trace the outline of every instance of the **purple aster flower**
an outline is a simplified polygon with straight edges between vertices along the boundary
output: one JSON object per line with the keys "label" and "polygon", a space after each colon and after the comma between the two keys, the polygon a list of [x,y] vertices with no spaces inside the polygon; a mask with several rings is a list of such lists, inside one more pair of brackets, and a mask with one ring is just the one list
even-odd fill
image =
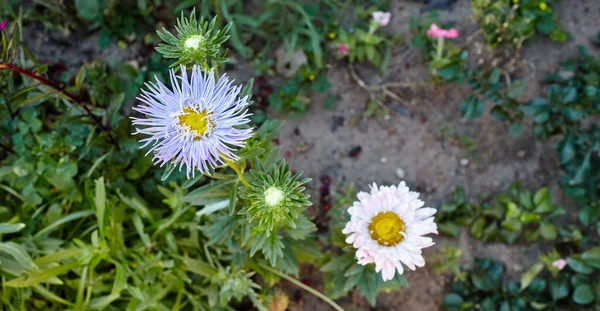
{"label": "purple aster flower", "polygon": [[169,162],[179,166],[180,171],[185,164],[188,175],[195,176],[195,170],[205,173],[224,163],[223,157],[234,161],[238,158],[233,152],[244,145],[244,141],[252,136],[252,128],[239,129],[235,127],[249,123],[248,102],[247,97],[239,98],[240,86],[232,86],[232,82],[225,74],[215,83],[214,71],[204,72],[198,66],[194,66],[189,81],[185,66],[181,66],[181,76],[176,76],[174,70],[170,70],[171,90],[156,78],[156,83],[146,83],[148,91],[142,89],[142,94],[137,98],[145,104],[133,109],[144,114],[147,118],[132,118],[136,128],[135,134],[145,134],[150,136],[140,140],[141,148],[153,144],[147,154],[154,152],[154,163],[162,166]]}

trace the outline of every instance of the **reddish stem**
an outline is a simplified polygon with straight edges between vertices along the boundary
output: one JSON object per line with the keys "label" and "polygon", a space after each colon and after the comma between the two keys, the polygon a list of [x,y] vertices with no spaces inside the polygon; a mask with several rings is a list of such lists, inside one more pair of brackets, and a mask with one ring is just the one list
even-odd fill
{"label": "reddish stem", "polygon": [[96,115],[85,105],[85,101],[79,97],[67,91],[55,83],[45,78],[27,70],[21,68],[12,64],[0,64],[0,69],[7,69],[27,76],[38,81],[43,84],[48,86],[56,90],[73,102],[74,102],[84,109],[89,116],[99,125],[102,130],[106,132],[112,144],[119,150],[120,150],[118,143],[114,138],[111,133],[109,129],[104,125],[100,117]]}

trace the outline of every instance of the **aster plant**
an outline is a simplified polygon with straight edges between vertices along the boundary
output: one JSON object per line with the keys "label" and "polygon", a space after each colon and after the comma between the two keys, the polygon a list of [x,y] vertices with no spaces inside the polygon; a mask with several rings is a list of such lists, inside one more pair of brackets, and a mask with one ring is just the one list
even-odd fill
{"label": "aster plant", "polygon": [[[231,302],[248,296],[258,309],[265,309],[258,297],[259,286],[250,279],[256,272],[271,283],[282,277],[323,299],[337,310],[342,310],[334,301],[290,276],[299,276],[298,259],[294,251],[299,244],[306,243],[315,250],[317,245],[306,241],[317,229],[305,213],[306,207],[311,205],[304,186],[310,179],[301,179],[301,173],[292,174],[287,163],[280,158],[279,149],[272,146],[273,134],[279,126],[269,121],[256,131],[250,123],[249,115],[251,80],[247,89],[233,83],[226,74],[218,75],[218,65],[226,61],[225,52],[220,53],[220,45],[227,40],[230,24],[217,30],[215,17],[210,23],[196,19],[194,10],[189,18],[182,17],[177,21],[176,36],[163,29],[158,35],[165,43],[156,48],[166,58],[177,58],[173,65],[179,65],[179,70],[170,69],[170,87],[159,80],[147,83],[138,99],[142,103],[134,108],[141,116],[132,117],[136,135],[142,135],[139,141],[146,154],[152,154],[155,166],[168,166],[161,179],[167,179],[175,169],[185,170],[188,179],[183,188],[190,188],[206,175],[204,184],[192,190],[182,198],[184,202],[205,207],[196,213],[197,222],[208,216],[209,221],[199,227],[208,239],[206,245],[218,248],[220,252],[207,256],[221,258],[224,253],[246,251],[243,255],[229,263],[217,260],[211,268],[218,271],[210,277],[210,287],[219,298],[217,303],[224,308]],[[209,305],[217,305],[214,299]],[[233,275],[229,271],[239,271]]]}

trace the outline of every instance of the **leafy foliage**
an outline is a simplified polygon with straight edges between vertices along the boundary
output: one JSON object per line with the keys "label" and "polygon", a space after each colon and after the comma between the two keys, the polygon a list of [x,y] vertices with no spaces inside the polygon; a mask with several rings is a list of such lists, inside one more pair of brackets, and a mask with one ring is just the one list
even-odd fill
{"label": "leafy foliage", "polygon": [[563,63],[558,71],[547,76],[545,82],[549,83],[546,92],[546,98],[537,98],[525,104],[522,110],[535,121],[534,133],[538,136],[545,139],[557,135],[566,135],[573,134],[582,128],[582,123],[587,118],[600,114],[600,59],[589,54],[584,48],[580,46],[578,58],[570,59]]}
{"label": "leafy foliage", "polygon": [[496,196],[488,202],[479,205],[467,202],[462,188],[457,188],[454,193],[452,202],[443,204],[437,216],[437,220],[440,232],[449,236],[457,236],[460,232],[460,226],[468,227],[473,237],[487,241],[501,241],[512,245],[521,237],[531,242],[536,241],[541,237],[547,240],[555,240],[558,234],[558,230],[551,220],[566,213],[564,209],[552,204],[548,188],[541,188],[534,194],[522,189],[518,182],[510,186],[508,195],[502,194]]}
{"label": "leafy foliage", "polygon": [[555,12],[552,10],[552,6],[560,0],[547,0],[543,1],[533,0],[474,0],[471,5],[476,19],[477,19],[490,46],[495,47],[499,45],[506,44],[519,50],[525,41],[531,38],[536,34],[548,36],[555,41],[563,42],[567,40],[568,36],[561,28],[560,23]]}
{"label": "leafy foliage", "polygon": [[[64,89],[44,76],[48,68],[32,59],[20,62],[19,53],[26,52],[20,43],[19,30],[14,25],[10,38],[4,31],[0,67],[1,102],[0,117],[1,136],[0,177],[0,266],[3,288],[0,299],[7,310],[28,309],[61,310],[67,309],[118,310],[170,309],[225,310],[242,302],[246,296],[258,310],[266,310],[263,297],[270,294],[261,284],[273,285],[285,273],[298,275],[300,262],[316,262],[320,255],[317,244],[306,240],[316,228],[301,208],[295,208],[294,226],[288,228],[275,219],[271,228],[248,222],[246,217],[237,213],[245,206],[250,206],[254,198],[241,196],[237,186],[246,182],[244,171],[249,164],[250,176],[271,174],[270,168],[282,158],[273,142],[281,122],[265,121],[239,153],[239,160],[189,180],[171,165],[164,170],[153,166],[150,157],[145,157],[131,134],[133,130],[123,103],[131,101],[131,87],[137,88],[154,68],[159,75],[165,68],[156,60],[147,71],[139,73],[129,68],[117,71],[99,62],[84,65],[74,79],[74,86]],[[292,179],[286,166],[277,170],[276,182],[292,190],[288,195],[303,206],[308,203],[302,184],[308,181]],[[251,84],[240,95],[250,95]],[[132,78],[133,83],[126,85],[123,80]],[[35,70],[24,69],[35,65]],[[270,266],[278,270],[261,268]]]}
{"label": "leafy foliage", "polygon": [[[287,113],[290,117],[294,118],[307,111],[308,108],[312,101],[310,97],[312,92],[318,92],[320,93],[328,92],[331,86],[326,76],[326,72],[322,70],[316,71],[303,64],[293,78],[288,80],[283,84],[276,87],[272,94],[268,96],[269,105],[277,111]],[[327,93],[327,97],[325,104],[327,108],[332,108],[335,104],[335,99],[333,94]]]}
{"label": "leafy foliage", "polygon": [[[598,296],[600,289],[595,281],[600,268],[598,259],[600,254],[600,247],[595,247],[579,254],[573,254],[567,258],[568,263],[567,267],[560,271],[552,265],[552,261],[559,258],[559,254],[555,252],[541,257],[541,262],[537,263],[523,275],[520,282],[507,280],[503,275],[504,269],[503,265],[488,258],[475,260],[475,267],[467,272],[467,278],[460,280],[455,280],[450,286],[452,291],[444,296],[443,303],[445,310],[470,310],[475,308],[481,310],[544,310],[548,309],[571,310],[596,310],[600,305],[600,300]],[[543,270],[549,270],[551,274],[544,274]]]}

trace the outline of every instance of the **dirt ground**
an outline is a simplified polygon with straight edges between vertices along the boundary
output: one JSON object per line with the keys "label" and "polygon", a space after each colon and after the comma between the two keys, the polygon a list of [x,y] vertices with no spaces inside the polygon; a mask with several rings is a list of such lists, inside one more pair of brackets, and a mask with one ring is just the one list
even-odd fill
{"label": "dirt ground", "polygon": [[[510,138],[506,125],[496,121],[488,115],[472,121],[461,120],[458,104],[468,93],[467,89],[454,86],[440,87],[427,86],[419,89],[395,89],[407,102],[388,101],[389,112],[382,120],[362,118],[370,95],[352,80],[347,63],[333,63],[328,76],[338,100],[335,109],[324,109],[319,96],[315,97],[307,113],[296,120],[288,120],[282,130],[280,140],[291,166],[314,179],[309,186],[315,202],[319,199],[320,176],[331,176],[333,189],[347,183],[355,183],[361,191],[368,189],[368,183],[396,184],[403,179],[414,189],[418,190],[428,206],[439,207],[450,195],[456,186],[462,185],[469,197],[474,199],[505,191],[510,183],[520,179],[530,191],[548,185],[556,201],[568,207],[569,201],[559,187],[558,178],[561,173],[552,142],[543,143],[535,139],[527,128],[520,138]],[[525,99],[542,95],[543,86],[538,81],[562,61],[577,54],[577,45],[582,44],[595,54],[599,51],[589,45],[589,39],[599,31],[600,0],[565,0],[556,8],[564,27],[573,37],[564,45],[537,38],[527,44],[521,56],[528,64],[514,76],[526,80],[528,88]],[[96,46],[97,34],[74,34],[78,40],[54,33],[36,33],[24,39],[40,62],[63,64],[69,72],[76,72],[83,63],[98,58],[113,64],[135,59],[140,47],[100,49]],[[372,308],[358,295],[339,300],[340,304],[348,310],[439,310],[448,276],[438,276],[428,267],[405,274],[411,286],[400,293],[379,294],[377,308]],[[436,238],[438,245],[425,251],[426,255],[434,253],[447,242],[457,245],[463,250],[462,264],[468,268],[475,256],[490,256],[505,263],[509,275],[516,276],[525,271],[545,249],[539,245],[524,245],[485,244],[464,233],[457,239]],[[399,48],[400,52],[393,56],[384,78],[368,67],[357,66],[357,74],[368,84],[409,81],[414,82],[429,80],[419,55]],[[424,3],[397,0],[392,7],[392,20],[386,31],[402,34],[409,38],[409,17],[419,15]],[[470,0],[458,0],[452,6],[452,11],[441,11],[441,20],[454,22],[463,39],[478,28],[471,18]],[[328,305],[284,282],[282,286],[293,299],[289,310],[332,310]],[[300,277],[318,289],[322,289],[322,279],[314,268],[303,266]],[[457,143],[460,137],[471,137],[476,144],[476,151],[468,151]],[[250,78],[253,70],[238,67],[240,71],[229,73],[242,82]],[[358,145],[361,151],[356,157],[348,156]],[[314,214],[325,207],[315,203]],[[453,131],[453,135],[443,135],[444,129]]]}
{"label": "dirt ground", "polygon": [[[474,199],[505,191],[510,183],[520,179],[530,191],[542,186],[549,186],[556,201],[567,207],[570,203],[559,186],[560,167],[552,142],[543,143],[535,139],[527,128],[521,138],[509,137],[507,126],[487,115],[472,121],[461,120],[458,104],[469,92],[455,86],[394,90],[408,100],[408,104],[388,100],[387,104],[392,113],[382,121],[361,118],[370,96],[352,80],[348,67],[343,64],[334,64],[329,74],[329,79],[339,99],[335,109],[327,110],[317,100],[307,114],[296,120],[287,120],[281,134],[283,149],[291,154],[288,159],[291,166],[313,177],[312,191],[318,198],[319,176],[327,175],[332,177],[334,185],[339,187],[345,183],[353,183],[363,190],[367,190],[369,183],[396,184],[403,179],[413,188],[420,190],[422,198],[428,206],[438,207],[446,200],[457,185],[462,185],[469,197]],[[571,0],[561,2],[557,10],[564,27],[573,37],[565,44],[537,38],[527,44],[522,53],[522,59],[527,60],[528,65],[514,75],[525,80],[528,87],[524,100],[540,96],[544,86],[538,82],[548,73],[557,68],[561,61],[577,55],[577,45],[584,45],[593,53],[598,54],[598,50],[590,46],[590,40],[600,29],[597,22],[600,18],[600,1],[588,0]],[[537,244],[508,246],[500,243],[485,244],[470,237],[466,231],[457,239],[438,238],[436,246],[425,251],[425,255],[434,253],[447,242],[457,245],[463,250],[462,264],[465,268],[471,265],[474,257],[488,256],[504,262],[509,276],[518,276],[529,268],[546,249]],[[448,276],[437,276],[430,268],[405,273],[411,287],[399,293],[379,294],[376,310],[439,310]],[[427,74],[419,55],[402,53],[391,58],[391,66],[383,78],[367,68],[357,68],[358,75],[370,85],[390,82],[427,81]],[[453,6],[453,10],[441,12],[442,21],[453,21],[464,38],[478,28],[470,18],[470,0],[459,0]],[[417,15],[424,3],[396,1],[389,31],[409,35],[409,17]],[[469,135],[476,143],[476,150],[470,153],[455,142],[456,138]],[[370,310],[366,303],[357,299],[341,300],[343,307],[349,309]],[[326,305],[309,305],[304,301],[304,310],[330,310]],[[453,128],[454,140],[440,135],[440,128]],[[357,157],[349,157],[349,151],[359,145],[362,151]],[[343,119],[343,125],[332,131],[332,124]],[[315,209],[324,208],[316,204]]]}

